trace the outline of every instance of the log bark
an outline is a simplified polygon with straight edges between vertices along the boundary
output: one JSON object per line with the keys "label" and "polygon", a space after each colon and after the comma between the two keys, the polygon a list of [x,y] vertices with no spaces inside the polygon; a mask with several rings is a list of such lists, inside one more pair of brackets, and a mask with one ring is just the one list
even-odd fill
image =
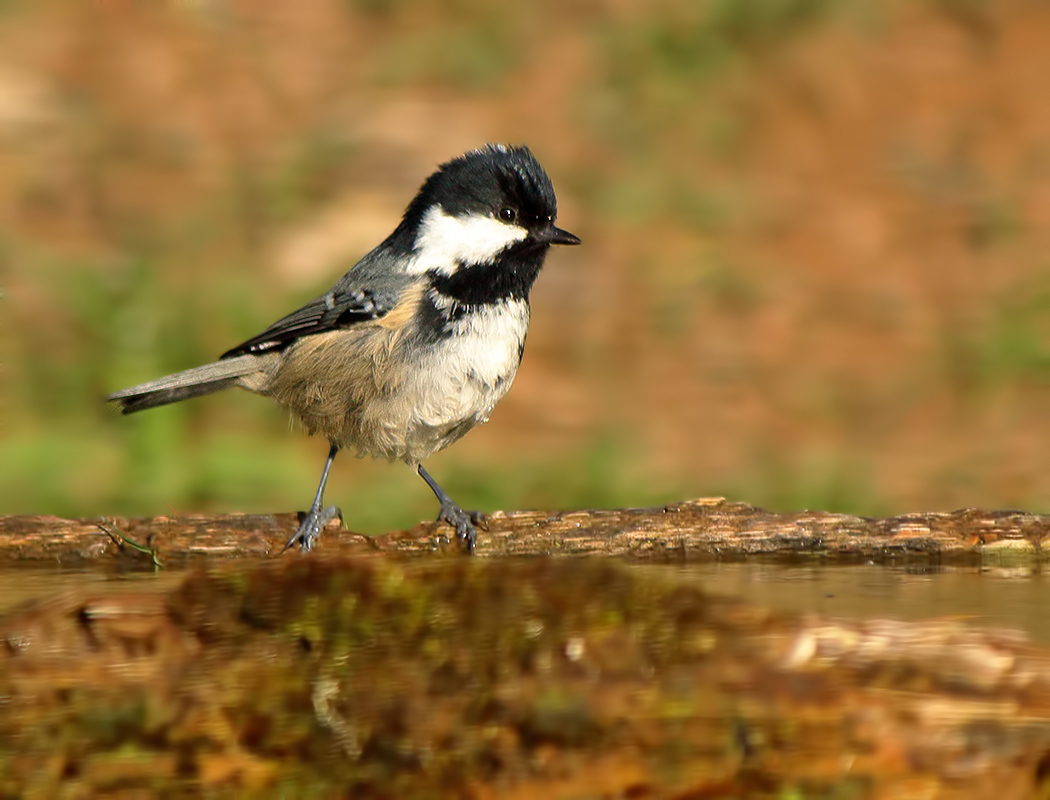
{"label": "log bark", "polygon": [[[712,497],[647,508],[495,512],[488,517],[488,530],[480,533],[476,554],[482,557],[525,555],[604,555],[630,559],[669,560],[740,557],[751,555],[818,556],[843,560],[862,559],[880,561],[915,558],[973,561],[995,556],[1029,560],[1040,559],[1050,535],[1050,516],[1019,511],[968,509],[873,518],[817,511],[774,513],[743,503]],[[278,555],[298,523],[295,514],[188,515],[135,518],[66,519],[49,516],[0,516],[0,561],[86,562],[124,557],[138,559],[146,557],[132,542],[171,562],[205,558],[267,557]],[[317,551],[322,554],[382,553],[437,554],[458,551],[450,527],[429,522],[374,538],[349,532],[332,522],[319,540]]]}

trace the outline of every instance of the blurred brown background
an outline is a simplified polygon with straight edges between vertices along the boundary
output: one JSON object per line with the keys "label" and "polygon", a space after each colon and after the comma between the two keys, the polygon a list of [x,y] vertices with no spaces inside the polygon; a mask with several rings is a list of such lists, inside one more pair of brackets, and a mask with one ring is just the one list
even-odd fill
{"label": "blurred brown background", "polygon": [[[310,501],[326,447],[290,429],[284,411],[237,391],[122,419],[99,401],[109,391],[207,361],[317,294],[393,228],[406,202],[437,163],[487,141],[527,142],[548,169],[560,196],[560,224],[584,238],[584,247],[553,252],[534,292],[532,329],[518,383],[488,424],[427,465],[465,507],[629,505],[717,493],[778,509],[814,507],[869,514],[978,505],[1048,511],[1050,459],[1050,5],[1032,0],[571,0],[497,4],[470,0],[240,0],[0,1],[0,382],[0,512],[77,515],[300,509]],[[329,493],[354,529],[374,532],[436,514],[430,492],[405,466],[345,459],[337,463]]]}

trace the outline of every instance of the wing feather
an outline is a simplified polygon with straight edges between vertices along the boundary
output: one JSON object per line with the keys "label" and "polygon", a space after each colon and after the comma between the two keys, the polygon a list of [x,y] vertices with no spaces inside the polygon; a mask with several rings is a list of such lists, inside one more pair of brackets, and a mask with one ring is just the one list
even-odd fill
{"label": "wing feather", "polygon": [[333,289],[279,320],[262,332],[224,353],[220,359],[226,359],[250,353],[255,354],[282,350],[301,337],[345,327],[379,318],[389,311],[389,302],[383,304],[370,290],[337,287]]}

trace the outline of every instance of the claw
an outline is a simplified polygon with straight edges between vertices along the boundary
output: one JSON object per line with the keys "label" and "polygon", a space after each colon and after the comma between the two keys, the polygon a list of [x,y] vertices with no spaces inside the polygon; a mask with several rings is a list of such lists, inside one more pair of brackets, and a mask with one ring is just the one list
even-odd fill
{"label": "claw", "polygon": [[323,507],[323,497],[330,469],[339,449],[336,444],[331,443],[328,454],[315,497],[308,512],[298,512],[299,527],[283,548],[282,553],[298,542],[302,552],[308,552],[312,547],[314,542],[328,522],[337,517],[343,522],[342,510],[335,506]]}
{"label": "claw", "polygon": [[299,543],[301,552],[307,552],[311,550],[315,541],[329,521],[336,518],[343,522],[342,510],[335,506],[330,506],[326,508],[314,507],[308,512],[299,512],[298,516],[300,524],[297,530],[282,549],[282,553],[292,547],[295,543]]}
{"label": "claw", "polygon": [[485,515],[477,511],[466,512],[452,502],[442,503],[437,521],[449,523],[456,531],[457,537],[465,543],[465,547],[468,554],[474,554],[477,538],[476,524],[487,531]]}
{"label": "claw", "polygon": [[458,506],[421,465],[417,465],[416,469],[418,473],[430,487],[440,503],[440,512],[437,519],[438,522],[444,521],[451,525],[456,531],[458,538],[465,542],[467,554],[473,554],[477,539],[476,525],[486,530],[488,529],[486,518],[484,514],[478,511],[466,512]]}

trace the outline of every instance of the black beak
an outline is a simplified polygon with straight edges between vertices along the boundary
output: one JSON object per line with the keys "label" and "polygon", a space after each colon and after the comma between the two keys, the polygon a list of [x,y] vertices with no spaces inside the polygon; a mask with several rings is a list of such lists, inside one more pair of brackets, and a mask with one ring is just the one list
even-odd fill
{"label": "black beak", "polygon": [[582,241],[572,233],[556,227],[552,227],[543,232],[543,237],[547,243],[551,244],[572,245],[579,245]]}

